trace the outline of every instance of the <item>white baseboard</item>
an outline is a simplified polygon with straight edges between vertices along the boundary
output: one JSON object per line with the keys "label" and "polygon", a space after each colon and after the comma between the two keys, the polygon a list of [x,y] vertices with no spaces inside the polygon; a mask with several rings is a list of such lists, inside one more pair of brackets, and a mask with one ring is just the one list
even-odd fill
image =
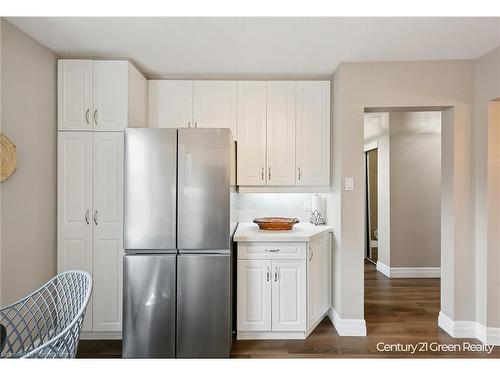
{"label": "white baseboard", "polygon": [[328,315],[333,324],[337,331],[340,336],[366,336],[366,323],[364,319],[344,319],[340,317],[336,311],[332,308],[330,308]]}
{"label": "white baseboard", "polygon": [[385,276],[390,277],[390,267],[389,267],[383,263],[382,263],[379,261],[377,261],[376,268],[376,270],[380,272],[385,275]]}
{"label": "white baseboard", "polygon": [[304,340],[307,336],[306,332],[302,331],[241,331],[237,331],[237,340]]}
{"label": "white baseboard", "polygon": [[100,332],[82,331],[80,337],[81,340],[121,340],[122,338],[122,333],[121,331],[115,332]]}
{"label": "white baseboard", "polygon": [[480,323],[475,321],[454,321],[441,311],[439,314],[438,325],[450,335],[455,338],[475,338],[486,344],[491,345],[500,346],[500,328],[492,327],[487,327]]}
{"label": "white baseboard", "polygon": [[440,278],[441,272],[440,267],[390,267],[380,262],[377,262],[377,271],[381,272],[386,276],[390,278]]}

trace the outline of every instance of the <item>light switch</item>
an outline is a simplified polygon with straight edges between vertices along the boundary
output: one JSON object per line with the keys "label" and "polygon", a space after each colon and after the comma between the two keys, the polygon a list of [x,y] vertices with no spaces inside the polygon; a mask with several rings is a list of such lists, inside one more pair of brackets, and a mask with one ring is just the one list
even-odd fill
{"label": "light switch", "polygon": [[312,208],[312,204],[311,200],[305,200],[304,203],[304,210],[307,212],[311,212]]}
{"label": "light switch", "polygon": [[352,177],[346,177],[345,180],[345,191],[354,191],[354,178]]}

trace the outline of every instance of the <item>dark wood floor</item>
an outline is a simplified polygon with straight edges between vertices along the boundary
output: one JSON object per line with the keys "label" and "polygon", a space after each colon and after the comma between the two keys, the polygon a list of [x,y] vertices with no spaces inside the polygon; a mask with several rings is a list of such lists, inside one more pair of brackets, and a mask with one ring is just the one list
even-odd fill
{"label": "dark wood floor", "polygon": [[[233,341],[232,357],[241,358],[333,358],[337,357],[364,358],[377,358],[382,357],[405,358],[446,357],[451,358],[476,357],[500,358],[500,347],[496,347],[490,355],[483,352],[451,351],[417,351],[414,355],[407,352],[378,352],[377,343],[395,344],[399,343],[403,345],[425,343],[430,347],[435,344],[459,344],[462,348],[464,341],[479,345],[481,341],[470,339],[465,340],[450,338],[437,324],[440,301],[440,286],[439,279],[390,279],[377,272],[372,264],[367,262],[365,266],[365,318],[367,325],[367,337],[340,337],[327,317],[324,319],[311,335],[305,340],[281,340]],[[113,340],[100,341],[92,340],[82,340],[79,345],[78,356],[84,358],[115,358],[121,356],[121,341]]]}

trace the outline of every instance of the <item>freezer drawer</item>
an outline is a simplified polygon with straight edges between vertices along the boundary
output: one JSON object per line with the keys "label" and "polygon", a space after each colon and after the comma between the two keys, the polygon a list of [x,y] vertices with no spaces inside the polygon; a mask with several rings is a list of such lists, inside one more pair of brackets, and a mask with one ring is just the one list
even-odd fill
{"label": "freezer drawer", "polygon": [[175,324],[176,312],[175,308],[176,292],[176,255],[126,255],[124,259],[124,284],[123,293],[124,297],[123,310],[123,358],[175,358]]}
{"label": "freezer drawer", "polygon": [[186,358],[206,358],[213,357],[224,358],[229,357],[231,346],[231,318],[232,314],[231,307],[231,255],[195,254],[178,255],[177,319],[177,357]]}

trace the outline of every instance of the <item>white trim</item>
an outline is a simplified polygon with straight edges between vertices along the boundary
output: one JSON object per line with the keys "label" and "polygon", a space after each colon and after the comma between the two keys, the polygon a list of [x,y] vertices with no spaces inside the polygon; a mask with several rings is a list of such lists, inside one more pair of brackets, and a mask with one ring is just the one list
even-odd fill
{"label": "white trim", "polygon": [[441,274],[441,270],[440,267],[390,267],[380,262],[377,262],[377,271],[381,272],[386,276],[390,278],[440,278]]}
{"label": "white trim", "polygon": [[487,327],[480,323],[475,321],[454,321],[441,311],[440,310],[438,321],[439,327],[446,331],[452,338],[475,338],[486,344],[491,345],[500,346],[500,328],[492,327]]}
{"label": "white trim", "polygon": [[366,336],[366,323],[364,319],[345,319],[341,318],[334,308],[330,308],[328,315],[334,326],[340,336]]}
{"label": "white trim", "polygon": [[121,340],[122,338],[122,333],[121,331],[111,332],[100,332],[82,331],[80,337],[81,340]]}
{"label": "white trim", "polygon": [[378,141],[374,141],[364,145],[364,152],[370,151],[378,148]]}
{"label": "white trim", "polygon": [[304,340],[307,336],[306,332],[302,331],[296,332],[298,331],[237,331],[237,340],[296,340]]}
{"label": "white trim", "polygon": [[238,186],[238,192],[241,193],[329,193],[332,191],[330,186]]}
{"label": "white trim", "polygon": [[382,263],[379,261],[377,261],[376,268],[376,270],[380,272],[385,275],[385,276],[390,277],[390,267],[389,267],[383,263]]}

